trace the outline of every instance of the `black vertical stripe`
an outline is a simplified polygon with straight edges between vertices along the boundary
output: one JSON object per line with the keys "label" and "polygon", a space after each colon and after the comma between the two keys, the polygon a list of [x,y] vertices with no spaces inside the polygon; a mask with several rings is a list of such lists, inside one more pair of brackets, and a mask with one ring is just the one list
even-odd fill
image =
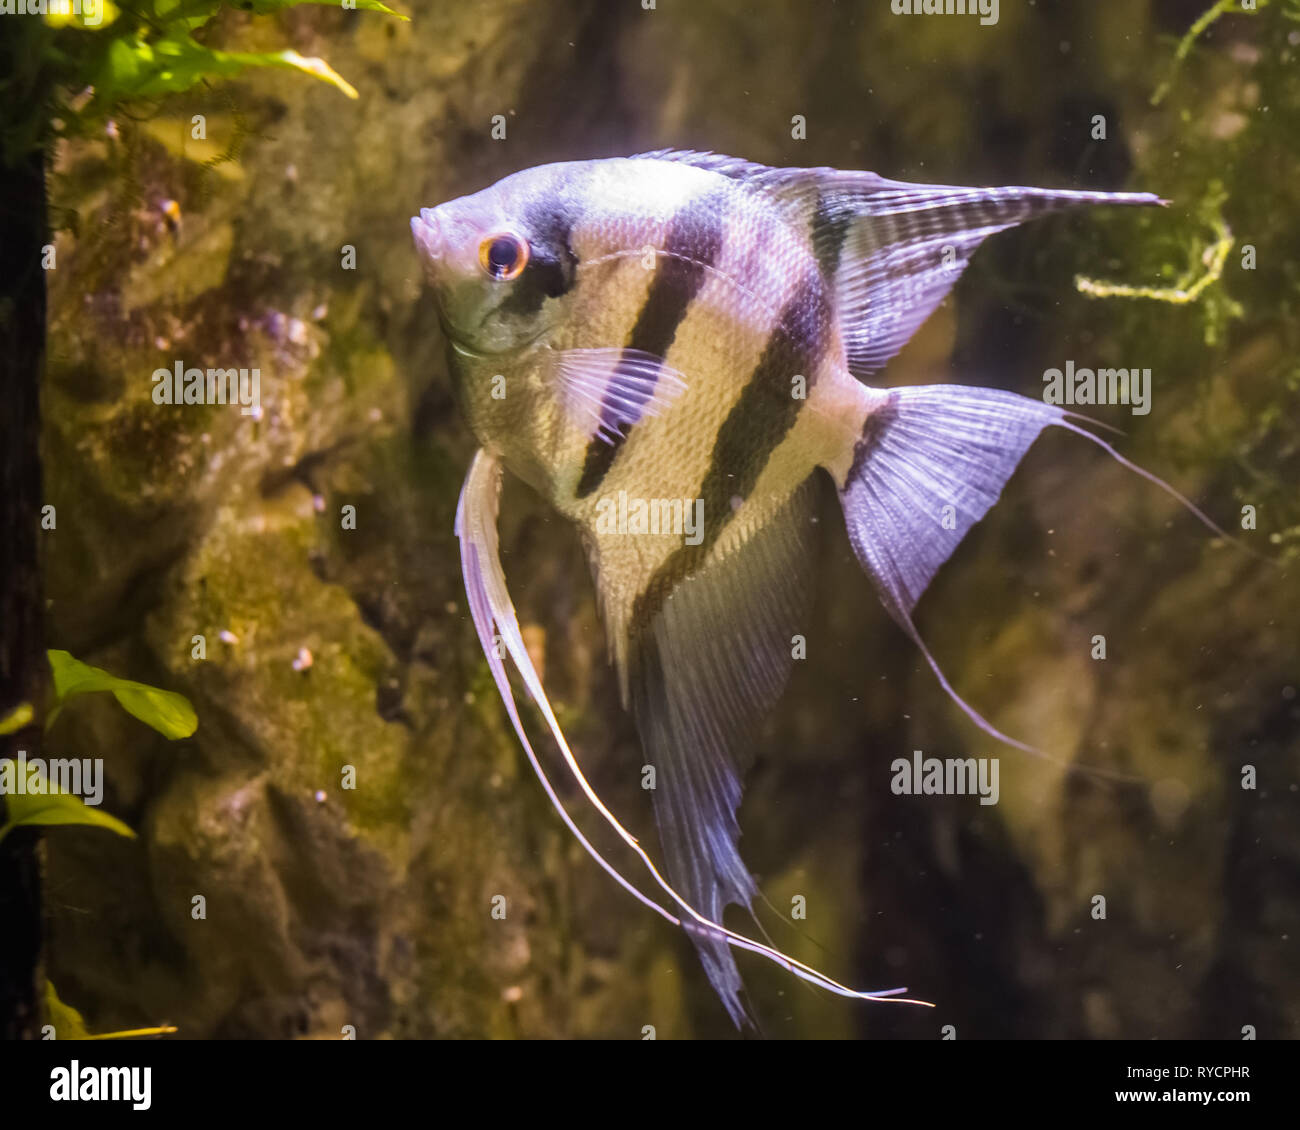
{"label": "black vertical stripe", "polygon": [[660,566],[634,604],[632,619],[634,631],[645,627],[675,585],[702,564],[734,514],[733,499],[745,500],[750,496],[773,452],[787,436],[806,400],[793,397],[792,377],[802,374],[810,391],[830,346],[832,316],[826,289],[820,277],[810,271],[784,307],[752,375],[719,430],[711,461],[700,488],[703,502],[703,536],[699,546],[682,545]]}
{"label": "black vertical stripe", "polygon": [[845,489],[860,476],[887,428],[896,420],[899,412],[897,391],[891,391],[881,405],[869,414],[864,424],[862,434],[855,445],[851,465],[845,480]]}
{"label": "black vertical stripe", "polygon": [[815,253],[824,276],[832,285],[839,269],[842,250],[856,214],[854,208],[836,195],[819,192],[813,216],[811,233]]}
{"label": "black vertical stripe", "polygon": [[[688,203],[671,221],[648,293],[624,348],[664,359],[692,302],[721,251],[727,192],[716,190]],[[628,431],[617,426],[629,423],[627,408],[616,408],[607,400],[601,410],[602,421],[614,434],[611,442],[594,435],[588,445],[576,495],[579,499],[590,495],[604,479],[620,452]],[[646,389],[641,405],[653,395],[653,389]]]}
{"label": "black vertical stripe", "polygon": [[568,292],[572,287],[576,277],[577,260],[571,245],[571,236],[574,220],[570,205],[562,202],[530,206],[524,213],[525,233],[529,243],[529,259],[519,278],[510,283],[509,293],[496,310],[497,314],[527,318],[539,313],[546,298],[556,298]]}

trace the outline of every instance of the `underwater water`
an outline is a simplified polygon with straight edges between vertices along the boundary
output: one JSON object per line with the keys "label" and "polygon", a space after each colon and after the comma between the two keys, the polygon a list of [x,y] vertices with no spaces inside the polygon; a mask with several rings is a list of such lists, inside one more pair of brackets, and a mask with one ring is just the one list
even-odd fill
{"label": "underwater water", "polygon": [[[243,66],[213,54],[99,98],[64,75],[12,121],[47,111],[42,156],[49,224],[39,429],[40,494],[28,499],[39,588],[5,577],[7,610],[23,600],[48,649],[188,700],[125,710],[111,693],[87,694],[5,742],[48,759],[101,759],[100,810],[127,826],[47,828],[38,854],[43,974],[92,1033],[174,1026],[176,1039],[493,1038],[730,1038],[738,1034],[685,932],[640,906],[589,858],[552,809],[511,728],[470,615],[453,519],[477,443],[460,409],[436,297],[411,238],[410,217],[532,166],[673,148],[717,152],[776,167],[862,169],[902,181],[1157,193],[1166,208],[1080,208],[992,235],[873,388],[960,382],[1044,398],[1053,370],[1128,368],[1127,403],[1066,405],[1116,429],[1115,450],[1171,484],[1233,536],[1217,537],[1170,497],[1070,431],[1048,428],[916,605],[915,625],[955,689],[995,726],[1056,759],[1023,754],[971,724],[885,609],[854,555],[829,478],[814,493],[816,584],[789,684],[758,731],[738,818],[759,921],[778,948],[855,989],[904,987],[934,1008],[843,1000],[745,952],[736,958],[759,1029],[772,1038],[1161,1039],[1300,1037],[1300,232],[1300,5],[1283,0],[1202,20],[1213,0],[1003,1],[980,14],[904,14],[892,2],[405,0],[400,14],[269,3],[256,15],[225,7],[194,34],[201,47],[325,59],[339,83],[295,65]],[[582,542],[575,527],[517,477],[507,476],[499,517],[501,558],[529,654],[594,793],[660,859],[639,731],[622,703]],[[591,810],[524,693],[515,692],[525,724],[566,808],[612,863],[649,892],[645,869]],[[915,754],[996,764],[997,796],[898,790]],[[236,404],[170,403],[191,367],[245,370]],[[108,23],[49,34],[112,37],[136,11],[125,2]],[[5,850],[34,852],[35,832],[15,829]],[[762,938],[734,905],[725,924]]]}

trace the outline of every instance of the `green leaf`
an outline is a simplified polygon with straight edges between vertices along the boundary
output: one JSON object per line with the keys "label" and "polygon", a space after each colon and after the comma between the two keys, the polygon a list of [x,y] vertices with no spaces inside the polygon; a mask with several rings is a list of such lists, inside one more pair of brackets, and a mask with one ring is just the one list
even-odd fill
{"label": "green leaf", "polygon": [[55,1039],[72,1040],[83,1040],[88,1038],[90,1034],[80,1013],[60,1000],[52,983],[48,979],[45,983],[45,994],[44,998],[46,1021],[54,1027]]}
{"label": "green leaf", "polygon": [[152,25],[173,35],[179,28],[194,30],[205,25],[217,15],[224,6],[235,6],[233,3],[225,5],[222,0],[154,0],[154,17]]}
{"label": "green leaf", "polygon": [[27,702],[22,702],[13,708],[7,715],[0,719],[0,736],[16,732],[31,722],[34,716],[33,706]]}
{"label": "green leaf", "polygon": [[[276,12],[305,3],[334,7],[338,8],[341,0],[252,0],[252,11],[263,14]],[[373,11],[394,16],[409,23],[409,17],[395,11],[377,0],[354,0],[351,6],[359,10]]]}
{"label": "green leaf", "polygon": [[[12,788],[7,785],[2,791],[9,821],[0,827],[0,841],[15,827],[36,826],[86,825],[105,828],[128,838],[135,838],[135,832],[120,820],[87,805],[77,795],[59,790],[46,779],[43,772],[38,769],[37,774],[45,791],[36,793],[25,791],[29,782],[15,782]],[[0,774],[6,773],[12,777],[21,763],[6,759],[0,762]]]}
{"label": "green leaf", "polygon": [[94,1040],[117,1039],[177,1032],[177,1027],[167,1026],[121,1031],[103,1034],[90,1034],[79,1011],[61,1001],[52,983],[47,980],[45,984],[45,1015],[47,1022],[54,1027],[55,1040]]}
{"label": "green leaf", "polygon": [[80,694],[102,691],[109,691],[126,711],[172,740],[191,736],[197,727],[197,717],[191,704],[183,695],[117,677],[101,669],[82,662],[66,651],[51,649],[48,653],[54,680],[55,708],[50,711],[50,721],[68,699]]}
{"label": "green leaf", "polygon": [[318,57],[305,57],[292,49],[286,49],[278,52],[268,53],[220,53],[227,59],[248,66],[270,66],[294,69],[321,79],[334,86],[350,98],[357,99],[359,95],[355,88],[338,74],[326,61]]}
{"label": "green leaf", "polygon": [[176,31],[152,42],[139,38],[124,38],[114,41],[106,55],[95,85],[98,99],[106,103],[120,98],[147,97],[184,91],[208,78],[233,78],[249,67],[280,67],[299,70],[329,83],[351,98],[358,97],[356,90],[320,58],[303,56],[291,49],[262,53],[220,51],[199,44],[183,31]]}

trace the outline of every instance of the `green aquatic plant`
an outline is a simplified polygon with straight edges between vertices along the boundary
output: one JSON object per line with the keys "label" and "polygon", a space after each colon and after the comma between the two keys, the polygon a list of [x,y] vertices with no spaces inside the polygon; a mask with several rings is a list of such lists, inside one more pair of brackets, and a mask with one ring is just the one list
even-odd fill
{"label": "green aquatic plant", "polygon": [[47,712],[46,729],[50,727],[67,701],[79,695],[96,692],[110,692],[125,711],[172,740],[189,737],[197,728],[197,718],[191,704],[183,695],[119,677],[78,660],[66,651],[52,650],[48,652],[53,678],[53,700]]}
{"label": "green aquatic plant", "polygon": [[[66,136],[85,131],[125,103],[181,92],[208,81],[235,78],[249,68],[289,68],[327,82],[351,98],[357,98],[356,90],[322,58],[305,56],[290,47],[272,51],[226,50],[208,42],[219,34],[227,11],[269,16],[303,4],[326,4],[330,0],[248,0],[242,3],[205,0],[82,0],[78,11],[66,10],[22,25],[25,51],[14,53],[17,64],[0,83],[0,95],[30,109],[24,114],[9,115],[4,125],[3,152],[7,164],[13,165],[23,154],[47,142],[49,135]],[[352,0],[350,7],[408,19],[377,0]]]}
{"label": "green aquatic plant", "polygon": [[[47,654],[51,670],[51,694],[44,718],[47,731],[68,701],[89,693],[109,692],[127,713],[172,740],[188,737],[197,729],[197,717],[191,703],[181,694],[123,678],[79,660],[64,650],[50,650]],[[16,788],[4,788],[4,821],[0,826],[0,843],[14,830],[25,827],[84,826],[101,828],[134,840],[137,833],[121,820],[90,805],[50,780],[41,766],[20,759],[0,761],[0,781],[23,774]],[[127,1030],[104,1034],[90,1034],[79,1012],[61,1001],[52,983],[45,981],[43,1004],[47,1024],[64,1039],[115,1039],[174,1033],[177,1028],[168,1026]],[[15,733],[35,719],[33,704],[24,701],[0,719],[0,735]]]}
{"label": "green aquatic plant", "polygon": [[30,702],[22,702],[10,710],[0,721],[0,736],[15,733],[31,723],[34,718],[34,710]]}
{"label": "green aquatic plant", "polygon": [[1269,517],[1268,541],[1292,561],[1300,550],[1300,513],[1291,468],[1299,454],[1294,429],[1300,388],[1300,267],[1294,253],[1300,165],[1294,140],[1300,127],[1300,0],[1261,0],[1254,10],[1216,2],[1180,36],[1163,80],[1133,108],[1140,145],[1135,179],[1170,201],[1168,209],[1115,221],[1114,234],[1076,279],[1076,289],[1089,298],[1120,299],[1084,316],[1092,333],[1103,327],[1116,340],[1142,342],[1152,367],[1178,377],[1168,383],[1169,405],[1183,411],[1185,424],[1166,433],[1164,443],[1189,469],[1234,474],[1238,501]]}
{"label": "green aquatic plant", "polygon": [[[138,8],[123,4],[123,15],[138,17],[126,34],[112,35],[93,72],[96,100],[102,103],[183,91],[209,78],[231,78],[250,67],[274,67],[294,69],[326,81],[353,99],[357,97],[356,89],[319,57],[304,57],[292,48],[269,52],[228,51],[216,49],[196,39],[194,33],[208,27],[224,8],[234,8],[259,14],[272,14],[305,3],[323,4],[329,0],[253,0],[246,4],[232,5],[216,0],[155,0]],[[395,15],[399,14],[376,0],[355,0],[356,8]]]}
{"label": "green aquatic plant", "polygon": [[[188,737],[197,729],[197,717],[191,704],[182,694],[121,678],[77,659],[65,650],[49,650],[48,655],[52,677],[51,697],[45,713],[45,729],[49,729],[67,702],[85,693],[110,692],[126,712],[172,740]],[[25,769],[39,781],[38,789],[5,790],[6,821],[0,825],[0,841],[15,828],[25,826],[85,825],[104,828],[131,839],[136,833],[123,822],[84,803],[80,797],[59,788],[34,764]],[[23,702],[0,721],[0,734],[14,733],[35,717],[31,704]]]}
{"label": "green aquatic plant", "polygon": [[[0,842],[15,828],[33,826],[44,827],[74,825],[90,826],[104,828],[124,837],[134,839],[137,835],[129,826],[112,816],[86,804],[76,795],[62,790],[45,776],[44,772],[35,766],[9,762],[27,770],[23,791],[5,791],[6,821],[0,825]],[[30,784],[33,774],[40,787],[32,789]],[[5,763],[0,763],[0,780],[4,775]]]}
{"label": "green aquatic plant", "polygon": [[56,1038],[66,1040],[101,1040],[122,1039],[175,1033],[178,1029],[174,1026],[162,1026],[147,1028],[124,1030],[109,1033],[91,1034],[78,1010],[68,1005],[60,999],[53,984],[47,980],[44,989],[44,1004],[47,1023],[53,1028]]}
{"label": "green aquatic plant", "polygon": [[1256,7],[1244,8],[1238,0],[1218,0],[1215,4],[1204,12],[1191,26],[1178,43],[1168,76],[1153,93],[1150,100],[1151,106],[1158,106],[1169,93],[1184,63],[1198,39],[1223,16],[1231,14],[1252,15],[1269,5],[1270,0],[1258,0]]}
{"label": "green aquatic plant", "polygon": [[[1221,183],[1215,181],[1199,205],[1196,218],[1211,230],[1213,237],[1209,242],[1193,239],[1187,245],[1189,265],[1171,286],[1138,285],[1104,281],[1081,275],[1075,277],[1077,291],[1091,298],[1120,298],[1143,299],[1182,306],[1197,302],[1211,286],[1221,281],[1228,258],[1235,244],[1235,237],[1223,214],[1226,193]],[[1205,317],[1205,340],[1208,345],[1216,344],[1228,319],[1243,317],[1243,307],[1220,288],[1214,301],[1207,305]]]}

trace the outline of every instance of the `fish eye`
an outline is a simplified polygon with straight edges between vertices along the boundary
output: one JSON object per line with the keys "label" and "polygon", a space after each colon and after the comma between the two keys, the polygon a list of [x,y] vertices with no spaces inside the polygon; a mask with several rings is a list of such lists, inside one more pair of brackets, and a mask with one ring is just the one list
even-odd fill
{"label": "fish eye", "polygon": [[480,263],[486,273],[492,278],[499,281],[508,281],[514,279],[521,273],[528,261],[529,252],[527,243],[519,237],[510,233],[502,233],[487,237],[480,245],[479,252]]}

